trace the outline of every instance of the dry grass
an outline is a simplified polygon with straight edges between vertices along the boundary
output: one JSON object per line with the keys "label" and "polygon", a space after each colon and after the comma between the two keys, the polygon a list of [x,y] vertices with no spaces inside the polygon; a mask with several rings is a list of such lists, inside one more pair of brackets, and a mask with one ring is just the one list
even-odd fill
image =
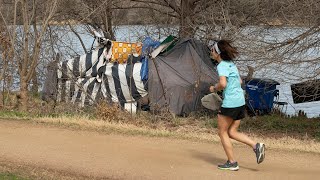
{"label": "dry grass", "polygon": [[[187,118],[177,117],[168,112],[164,112],[160,114],[152,114],[145,112],[140,112],[134,116],[121,110],[118,105],[110,106],[106,104],[100,104],[95,107],[88,107],[84,109],[80,109],[74,105],[66,104],[61,104],[53,109],[49,105],[43,106],[40,101],[33,103],[34,108],[28,113],[22,113],[14,111],[10,111],[5,113],[0,113],[0,117],[7,118],[26,119],[34,122],[79,130],[84,130],[95,131],[108,134],[113,133],[132,135],[137,135],[186,139],[194,141],[214,142],[216,143],[220,142],[217,132],[217,122],[216,117],[212,117],[212,114],[205,115],[202,113],[195,114]],[[303,129],[310,131],[310,126],[317,126],[318,120],[311,121],[307,120],[294,120],[282,121],[276,117],[270,117],[263,117],[259,120],[248,119],[243,121],[241,129],[249,135],[258,141],[265,142],[269,148],[274,149],[295,150],[300,151],[320,153],[320,142],[315,140],[310,136],[301,136],[301,133],[294,135],[287,133],[282,133],[284,129],[293,129],[293,132],[297,132],[296,130],[302,124]],[[309,122],[313,122],[314,124],[308,125]],[[235,142],[236,145],[242,145],[242,144]],[[305,128],[306,125],[309,127]]]}
{"label": "dry grass", "polygon": [[[109,134],[111,133],[129,135],[140,135],[154,137],[165,137],[179,139],[185,139],[193,141],[212,142],[217,143],[221,142],[216,132],[216,129],[209,130],[206,128],[196,128],[196,126],[193,127],[189,125],[188,126],[180,125],[174,128],[169,127],[163,123],[157,124],[157,127],[151,127],[146,124],[142,125],[142,124],[137,125],[133,123],[128,123],[107,121],[101,120],[92,120],[85,117],[61,117],[57,118],[46,117],[33,119],[31,121],[35,122],[48,124],[52,125],[57,126],[79,130],[87,130],[99,132]],[[268,149],[290,150],[307,152],[320,153],[320,142],[310,139],[297,139],[289,137],[274,138],[266,137],[259,136],[251,133],[249,136],[260,142],[263,142],[267,144]],[[237,145],[244,146],[243,144],[237,142],[233,142]]]}

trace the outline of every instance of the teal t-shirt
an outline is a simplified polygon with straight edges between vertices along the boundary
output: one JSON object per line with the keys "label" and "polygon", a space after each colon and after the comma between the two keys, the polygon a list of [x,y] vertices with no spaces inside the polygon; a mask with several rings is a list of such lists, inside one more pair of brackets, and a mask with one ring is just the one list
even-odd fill
{"label": "teal t-shirt", "polygon": [[224,90],[223,91],[223,98],[222,107],[227,108],[232,108],[239,107],[245,105],[244,91],[243,91],[241,87],[239,71],[234,63],[230,61],[224,61],[222,60],[218,65],[217,67],[219,76],[225,76],[227,80],[227,84]]}

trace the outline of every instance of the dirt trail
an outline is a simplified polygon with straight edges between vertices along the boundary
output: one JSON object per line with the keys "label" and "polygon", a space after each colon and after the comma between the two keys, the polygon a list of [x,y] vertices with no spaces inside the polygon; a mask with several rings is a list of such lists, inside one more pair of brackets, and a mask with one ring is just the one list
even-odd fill
{"label": "dirt trail", "polygon": [[267,150],[266,161],[259,165],[256,164],[254,154],[250,148],[242,146],[235,147],[235,151],[240,167],[238,172],[221,171],[216,168],[217,164],[225,162],[225,155],[220,144],[192,142],[185,140],[177,140],[162,138],[154,138],[138,136],[131,137],[129,136],[100,134],[95,132],[68,130],[20,121],[16,121],[0,120],[0,161],[3,165],[6,161],[14,162],[18,166],[21,164],[28,164],[35,167],[44,168],[62,172],[100,179],[189,179],[201,180],[204,179],[257,179],[314,179],[320,176],[320,154],[283,151],[277,150]]}

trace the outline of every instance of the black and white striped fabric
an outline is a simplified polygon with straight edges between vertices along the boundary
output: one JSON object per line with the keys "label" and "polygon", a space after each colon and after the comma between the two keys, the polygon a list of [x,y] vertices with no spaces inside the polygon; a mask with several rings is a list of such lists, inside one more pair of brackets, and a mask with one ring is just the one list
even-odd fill
{"label": "black and white striped fabric", "polygon": [[127,64],[107,63],[106,65],[101,67],[100,69],[103,73],[100,81],[96,77],[78,78],[75,82],[73,79],[67,80],[62,80],[58,81],[58,90],[57,101],[59,102],[63,101],[67,102],[78,103],[82,107],[89,103],[91,105],[97,102],[98,96],[104,98],[105,101],[109,102],[120,103],[123,107],[125,103],[131,103],[135,102],[148,94],[146,87],[141,79],[140,72],[142,63]]}
{"label": "black and white striped fabric", "polygon": [[62,79],[64,80],[81,78],[94,77],[101,77],[102,72],[99,72],[99,69],[104,66],[105,66],[107,59],[105,58],[105,54],[106,54],[108,50],[105,46],[105,48],[101,48],[80,56],[74,58],[60,63],[58,67],[58,79]]}
{"label": "black and white striped fabric", "polygon": [[140,71],[141,69],[142,63],[138,63],[128,64],[118,64],[108,63],[105,68],[104,79],[107,91],[110,95],[113,102],[117,102],[122,105],[125,103],[130,103],[135,102],[148,94],[146,87],[141,79]]}
{"label": "black and white striped fabric", "polygon": [[107,91],[101,89],[105,86],[101,86],[102,83],[98,82],[96,78],[92,77],[93,78],[79,78],[76,82],[72,80],[62,81],[62,83],[58,84],[59,88],[57,96],[57,101],[60,102],[62,101],[75,103],[79,103],[79,106],[83,107],[85,104],[91,105],[95,103],[101,98],[106,99],[109,97],[110,100],[110,96],[108,96],[104,93],[103,92]]}
{"label": "black and white striped fabric", "polygon": [[66,102],[78,103],[82,107],[87,104],[94,104],[98,98],[98,96],[109,102],[120,103],[122,106],[126,103],[133,103],[148,94],[145,86],[141,78],[140,73],[142,65],[140,62],[127,64],[108,63],[111,57],[112,49],[112,42],[106,39],[103,48],[98,49],[91,52],[69,60],[59,63],[57,73],[58,81],[57,102],[65,101]]}

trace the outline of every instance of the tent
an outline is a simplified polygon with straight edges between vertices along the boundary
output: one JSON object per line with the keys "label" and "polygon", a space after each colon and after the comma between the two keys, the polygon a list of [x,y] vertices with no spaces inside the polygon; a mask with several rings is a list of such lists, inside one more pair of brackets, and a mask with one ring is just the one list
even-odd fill
{"label": "tent", "polygon": [[149,61],[149,69],[148,90],[151,110],[161,111],[162,110],[168,110],[177,115],[186,115],[193,111],[195,111],[202,107],[201,102],[201,98],[205,95],[209,93],[209,86],[217,82],[218,78],[216,68],[211,61],[209,48],[203,43],[194,39],[180,39],[173,43],[176,44],[168,49]]}

